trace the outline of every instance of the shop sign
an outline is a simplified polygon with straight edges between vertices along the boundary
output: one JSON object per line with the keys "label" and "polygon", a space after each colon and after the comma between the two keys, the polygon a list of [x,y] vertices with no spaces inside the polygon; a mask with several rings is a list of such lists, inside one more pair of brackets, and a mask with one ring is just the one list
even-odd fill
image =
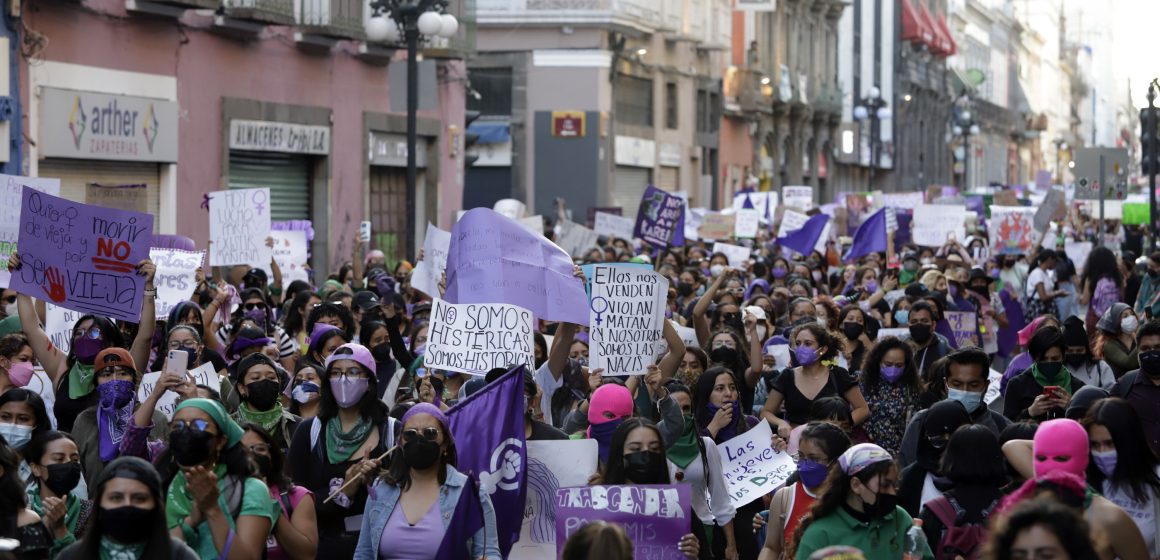
{"label": "shop sign", "polygon": [[328,155],[330,150],[330,128],[326,126],[307,125],[279,122],[243,120],[235,119],[230,122],[229,148],[235,150],[239,150],[322,155]]}
{"label": "shop sign", "polygon": [[176,162],[178,151],[178,107],[176,102],[150,98],[108,94],[44,87],[41,91],[41,122],[39,144],[41,156],[81,159],[159,162]]}

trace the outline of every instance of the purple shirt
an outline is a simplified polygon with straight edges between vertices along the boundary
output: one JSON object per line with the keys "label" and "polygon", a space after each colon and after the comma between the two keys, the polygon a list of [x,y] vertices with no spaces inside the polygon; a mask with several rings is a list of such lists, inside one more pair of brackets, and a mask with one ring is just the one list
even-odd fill
{"label": "purple shirt", "polygon": [[438,500],[433,503],[425,515],[413,526],[408,523],[400,500],[395,506],[383,530],[379,546],[379,559],[433,560],[446,531],[440,516],[440,509]]}
{"label": "purple shirt", "polygon": [[1005,371],[1001,380],[1001,384],[1000,388],[1001,394],[1005,395],[1006,386],[1011,379],[1024,371],[1033,364],[1033,360],[1028,352],[1023,352],[1013,358]]}

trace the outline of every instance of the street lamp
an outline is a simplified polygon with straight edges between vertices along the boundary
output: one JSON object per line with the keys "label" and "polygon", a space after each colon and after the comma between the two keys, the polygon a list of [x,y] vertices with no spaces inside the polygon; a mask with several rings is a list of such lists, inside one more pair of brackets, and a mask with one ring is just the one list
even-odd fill
{"label": "street lamp", "polygon": [[871,129],[870,158],[870,168],[869,185],[872,190],[879,158],[878,149],[880,142],[880,121],[892,118],[887,102],[882,98],[880,88],[875,85],[870,88],[865,97],[860,100],[853,110],[853,118],[857,121],[861,122],[869,120]]}
{"label": "street lamp", "polygon": [[1069,147],[1068,143],[1060,137],[1053,142],[1056,150],[1056,184],[1063,184],[1062,165],[1064,152],[1068,151]]}
{"label": "street lamp", "polygon": [[963,179],[962,192],[968,192],[970,188],[969,178],[970,142],[970,137],[980,133],[980,128],[976,123],[970,110],[971,101],[968,96],[962,95],[955,102],[952,132],[955,137],[960,137],[963,150]]}
{"label": "street lamp", "polygon": [[372,13],[364,25],[364,30],[369,41],[396,43],[400,38],[400,30],[407,47],[407,191],[407,209],[406,254],[411,255],[415,245],[417,163],[416,158],[417,147],[418,73],[418,44],[420,36],[433,37],[452,37],[458,32],[458,22],[454,15],[444,13],[449,0],[373,0],[370,5]]}

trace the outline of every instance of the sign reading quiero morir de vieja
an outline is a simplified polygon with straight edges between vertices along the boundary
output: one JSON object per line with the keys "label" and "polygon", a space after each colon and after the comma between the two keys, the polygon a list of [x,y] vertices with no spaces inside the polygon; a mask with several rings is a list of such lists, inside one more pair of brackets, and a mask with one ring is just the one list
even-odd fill
{"label": "sign reading quiero morir de vieja", "polygon": [[177,102],[150,98],[108,94],[44,87],[41,91],[41,119],[39,145],[42,156],[51,157],[102,160],[161,162],[176,162],[178,153],[178,107]]}

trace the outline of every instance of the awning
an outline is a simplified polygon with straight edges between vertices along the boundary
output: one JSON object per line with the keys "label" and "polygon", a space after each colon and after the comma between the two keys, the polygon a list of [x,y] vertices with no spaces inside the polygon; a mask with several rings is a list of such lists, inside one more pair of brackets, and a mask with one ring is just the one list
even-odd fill
{"label": "awning", "polygon": [[923,23],[928,34],[923,37],[929,37],[926,43],[930,49],[931,53],[937,56],[945,56],[949,50],[949,43],[941,37],[941,33],[937,32],[937,25],[925,3],[920,0],[919,5],[919,11],[920,19]]}
{"label": "awning", "polygon": [[946,56],[956,55],[957,51],[957,44],[955,41],[947,23],[945,12],[940,12],[937,19],[937,24],[940,31],[949,42],[949,51]]}
{"label": "awning", "polygon": [[498,144],[505,143],[510,141],[510,123],[506,122],[477,122],[468,125],[467,133],[478,135],[478,139],[475,144],[481,145]]}
{"label": "awning", "polygon": [[917,42],[923,42],[922,34],[922,25],[918,18],[916,11],[910,0],[901,0],[902,40]]}

